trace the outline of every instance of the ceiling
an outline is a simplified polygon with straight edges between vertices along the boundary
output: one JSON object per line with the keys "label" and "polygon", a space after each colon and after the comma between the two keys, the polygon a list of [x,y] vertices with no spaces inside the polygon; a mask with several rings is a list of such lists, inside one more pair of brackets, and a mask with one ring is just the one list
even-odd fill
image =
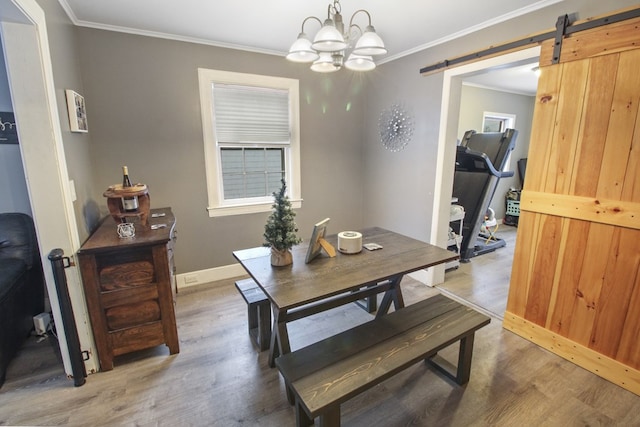
{"label": "ceiling", "polygon": [[524,61],[518,63],[510,64],[509,66],[492,69],[487,69],[473,75],[463,76],[463,84],[520,94],[530,96],[535,96],[537,90],[538,80],[538,75],[535,70],[538,66],[538,61]]}
{"label": "ceiling", "polygon": [[[303,19],[312,15],[325,20],[330,0],[235,0],[231,1],[199,0],[112,0],[108,1],[58,0],[74,23],[81,26],[174,39],[284,56],[300,31]],[[431,0],[407,0],[400,2],[385,0],[342,0],[340,4],[345,25],[358,8],[366,8],[378,33],[384,40],[388,53],[375,59],[378,64],[384,63],[551,5],[563,0],[463,0],[453,1]],[[312,37],[320,25],[310,20],[304,30]],[[363,27],[367,25],[366,14],[358,13],[353,22]],[[512,81],[502,76],[499,81]],[[490,81],[477,84],[489,86]]]}

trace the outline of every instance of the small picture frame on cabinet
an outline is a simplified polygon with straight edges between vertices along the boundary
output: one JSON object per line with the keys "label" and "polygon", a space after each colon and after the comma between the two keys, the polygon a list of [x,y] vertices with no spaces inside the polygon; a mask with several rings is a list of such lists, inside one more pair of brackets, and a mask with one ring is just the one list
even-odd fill
{"label": "small picture frame on cabinet", "polygon": [[88,133],[88,127],[86,110],[84,97],[73,90],[68,89],[65,91],[69,118],[70,128],[71,132],[75,132]]}

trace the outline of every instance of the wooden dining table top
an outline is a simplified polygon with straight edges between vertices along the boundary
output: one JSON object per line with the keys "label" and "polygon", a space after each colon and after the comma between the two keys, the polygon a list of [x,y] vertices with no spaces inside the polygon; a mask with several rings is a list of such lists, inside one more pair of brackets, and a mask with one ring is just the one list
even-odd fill
{"label": "wooden dining table top", "polygon": [[[336,257],[330,257],[323,252],[309,263],[305,263],[308,244],[303,243],[292,248],[293,264],[282,267],[275,267],[270,264],[270,248],[260,247],[234,251],[233,255],[264,291],[275,306],[280,310],[286,310],[324,299],[403,275],[457,259],[456,253],[404,235],[377,227],[372,227],[361,230],[363,243],[377,243],[383,248],[371,251],[363,248],[361,252],[356,254],[344,254],[337,251]],[[325,237],[328,242],[337,248],[337,234]]]}

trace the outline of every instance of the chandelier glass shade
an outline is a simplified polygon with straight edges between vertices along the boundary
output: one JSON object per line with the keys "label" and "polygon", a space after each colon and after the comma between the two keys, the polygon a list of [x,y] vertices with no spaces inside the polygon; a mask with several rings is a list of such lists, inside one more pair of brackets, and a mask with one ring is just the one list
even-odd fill
{"label": "chandelier glass shade", "polygon": [[[368,11],[361,9],[354,12],[346,29],[343,22],[339,0],[335,0],[328,7],[327,18],[323,23],[319,18],[312,16],[306,18],[302,24],[302,30],[288,52],[286,58],[292,62],[312,63],[311,67],[312,71],[328,73],[340,70],[343,66],[348,69],[355,71],[369,71],[376,67],[372,57],[387,53],[384,43],[371,24],[371,17]],[[309,20],[316,20],[321,27],[314,37],[312,42],[303,29]],[[363,31],[360,26],[354,23],[354,18],[361,13],[365,14],[368,19],[368,24]],[[350,48],[351,50],[345,62],[345,55]]]}
{"label": "chandelier glass shade", "polygon": [[314,41],[311,48],[317,51],[324,52],[331,52],[343,50],[347,47],[344,36],[341,33],[336,27],[332,19],[326,19],[322,27],[315,36]]}

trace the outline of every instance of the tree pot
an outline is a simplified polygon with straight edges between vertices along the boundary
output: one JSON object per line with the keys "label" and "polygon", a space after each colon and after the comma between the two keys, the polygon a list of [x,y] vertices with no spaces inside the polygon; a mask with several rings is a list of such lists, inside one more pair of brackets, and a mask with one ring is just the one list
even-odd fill
{"label": "tree pot", "polygon": [[289,250],[280,251],[272,247],[271,250],[271,266],[286,266],[292,264],[293,260],[291,251]]}

